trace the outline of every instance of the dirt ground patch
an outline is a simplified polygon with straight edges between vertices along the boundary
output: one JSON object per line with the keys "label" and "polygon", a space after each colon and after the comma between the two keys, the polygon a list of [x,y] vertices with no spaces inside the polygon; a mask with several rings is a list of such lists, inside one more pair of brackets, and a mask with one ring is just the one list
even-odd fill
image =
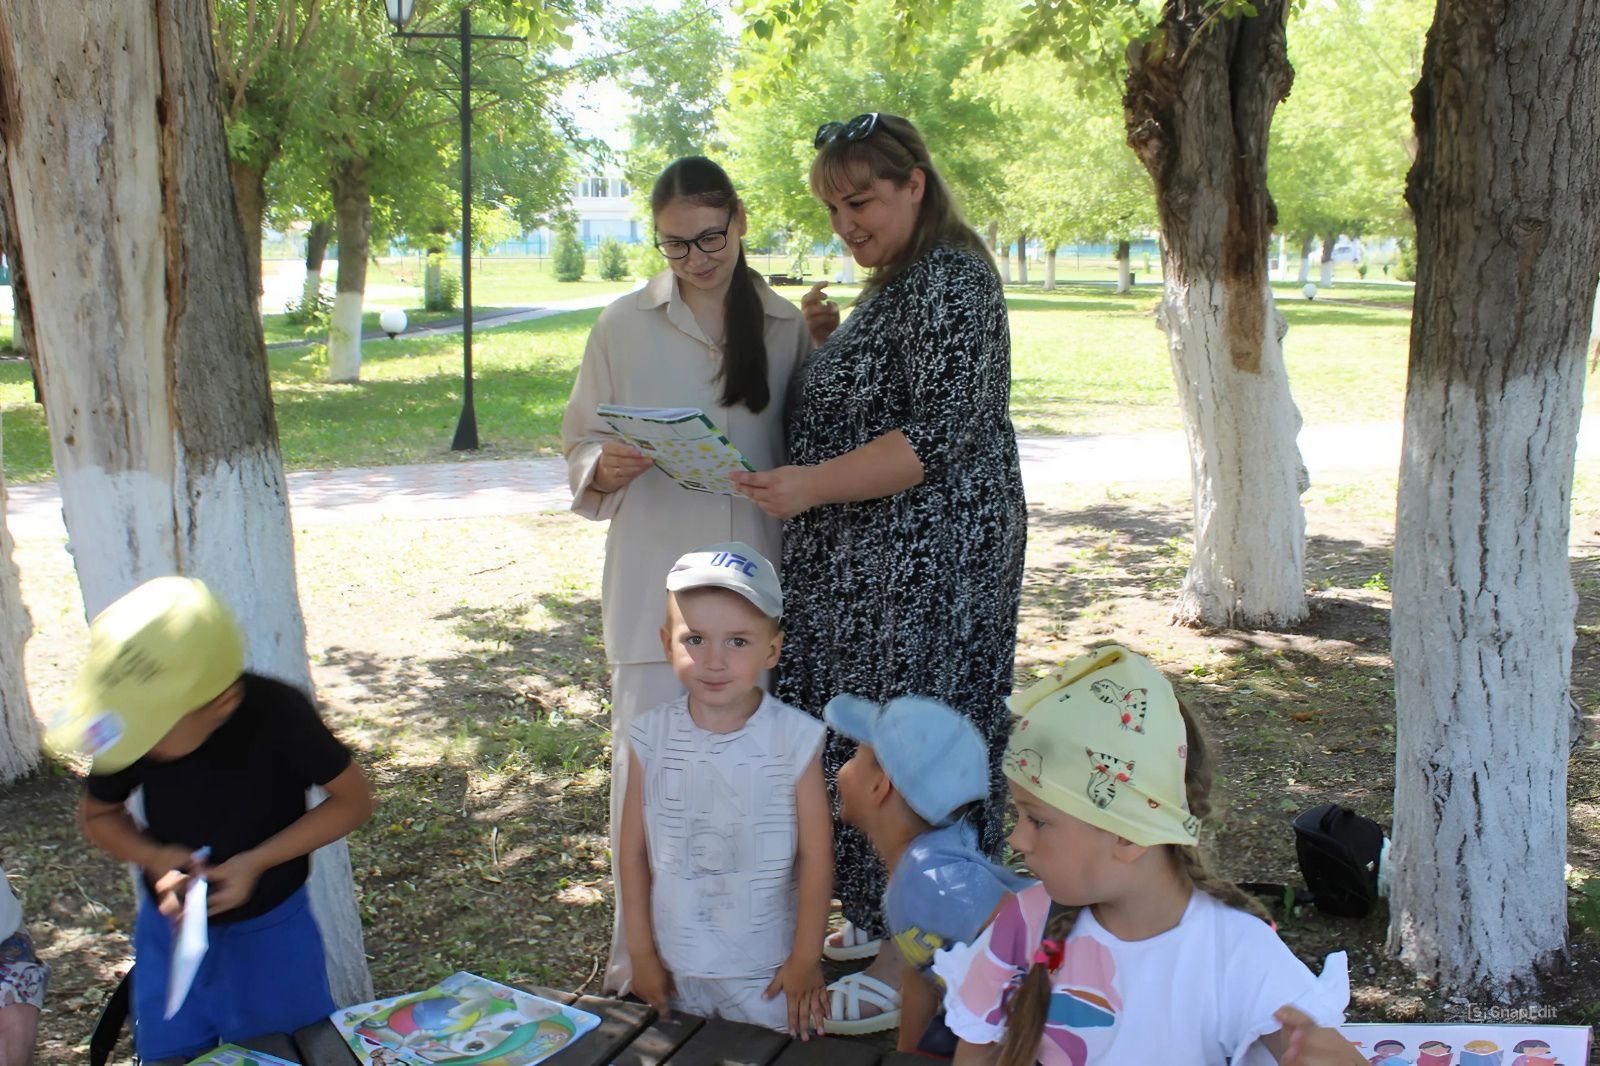
{"label": "dirt ground patch", "polygon": [[[498,979],[594,990],[611,927],[606,835],[608,729],[598,601],[603,529],[561,513],[526,517],[308,527],[298,532],[299,572],[315,681],[328,717],[377,785],[379,812],[350,842],[373,978],[380,995],[416,989],[462,967]],[[1299,809],[1338,800],[1387,824],[1393,777],[1393,699],[1388,628],[1393,480],[1316,487],[1307,497],[1312,618],[1291,632],[1193,631],[1168,624],[1171,601],[1188,561],[1189,514],[1184,486],[1062,490],[1033,503],[1018,680],[1112,637],[1150,654],[1198,704],[1219,753],[1221,814],[1210,843],[1221,873],[1243,880],[1296,880],[1290,820]],[[41,1063],[76,1062],[103,999],[129,961],[133,895],[123,869],[83,845],[70,819],[76,786],[67,768],[56,766],[0,794],[0,851],[23,898],[37,942],[56,972],[42,1026]],[[1578,876],[1600,872],[1600,670],[1600,470],[1582,472],[1575,497],[1573,572],[1581,597],[1574,689],[1591,716],[1590,737],[1570,762],[1570,862]],[[1387,914],[1354,923],[1303,910],[1278,916],[1286,942],[1313,965],[1332,949],[1351,952],[1353,1019],[1461,1019],[1470,1005],[1437,997],[1384,951]],[[17,554],[38,633],[29,647],[30,683],[43,715],[59,701],[82,655],[83,623],[69,558],[59,542],[25,541]],[[1570,961],[1539,993],[1561,1023],[1600,1023],[1600,900],[1576,895]]]}

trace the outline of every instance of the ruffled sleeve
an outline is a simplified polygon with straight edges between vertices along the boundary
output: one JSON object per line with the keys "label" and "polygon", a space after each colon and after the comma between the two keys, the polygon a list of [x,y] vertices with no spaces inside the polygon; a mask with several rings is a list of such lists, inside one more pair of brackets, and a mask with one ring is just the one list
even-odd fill
{"label": "ruffled sleeve", "polygon": [[1344,952],[1332,953],[1325,958],[1321,974],[1315,977],[1285,947],[1282,954],[1289,958],[1280,971],[1266,975],[1270,978],[1262,982],[1256,1000],[1249,1008],[1251,1018],[1240,1031],[1230,1061],[1238,1066],[1275,1066],[1277,1060],[1260,1041],[1261,1037],[1279,1030],[1282,1026],[1272,1015],[1285,1005],[1297,1008],[1321,1026],[1332,1027],[1342,1024],[1349,999],[1348,959]]}
{"label": "ruffled sleeve", "polygon": [[[946,988],[944,1003],[946,1024],[961,1039],[974,1044],[993,1044],[1003,1039],[1007,1000],[1031,964],[1032,949],[1041,935],[1043,914],[1037,923],[1030,921],[1030,894],[1043,891],[1039,885],[1007,897],[990,926],[969,945],[957,944],[935,954],[932,966]],[[1048,913],[1048,901],[1045,897],[1043,912]]]}

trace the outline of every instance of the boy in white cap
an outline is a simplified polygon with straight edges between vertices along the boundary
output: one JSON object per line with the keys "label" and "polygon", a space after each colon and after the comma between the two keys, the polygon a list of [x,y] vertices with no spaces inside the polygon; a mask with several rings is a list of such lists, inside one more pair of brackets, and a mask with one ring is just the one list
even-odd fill
{"label": "boy in white cap", "polygon": [[[311,852],[365,823],[373,807],[367,781],[346,748],[326,729],[307,695],[289,685],[244,671],[243,638],[229,612],[202,582],[185,577],[163,577],[144,583],[108,607],[90,623],[90,651],[71,705],[46,739],[53,748],[81,750],[94,756],[78,811],[85,835],[96,848],[142,869],[144,886],[135,927],[132,996],[136,1050],[142,1062],[189,1059],[221,1043],[305,1027],[333,1011],[320,934],[312,917],[305,886]],[[202,874],[208,882],[209,946],[187,995],[171,1018],[164,1017],[176,918],[190,883]],[[123,804],[140,787],[147,825],[140,829]],[[305,791],[313,784],[326,788],[329,798],[308,812]]]}
{"label": "boy in white cap", "polygon": [[[832,699],[823,710],[826,723],[835,731],[859,743],[854,754],[838,771],[840,820],[865,832],[889,871],[883,902],[888,928],[903,959],[899,1010],[894,1009],[894,990],[864,972],[850,975],[834,984],[827,1031],[843,1034],[871,1033],[899,1026],[898,1050],[951,1057],[957,1040],[943,1025],[939,1007],[941,990],[930,968],[936,950],[975,939],[1006,897],[1031,882],[989,859],[978,848],[977,826],[962,817],[988,795],[988,756],[982,736],[970,721],[940,701],[914,696],[896,698],[881,706],[846,694]],[[881,1010],[863,1017],[861,1000]]]}
{"label": "boy in white cap", "polygon": [[670,1009],[758,1024],[804,1037],[821,1029],[825,1008],[820,953],[832,884],[831,815],[819,757],[825,732],[820,722],[766,694],[759,682],[776,665],[781,647],[782,592],[772,564],[745,543],[728,543],[700,548],[681,557],[667,576],[667,615],[660,632],[664,651],[687,695],[648,711],[632,723],[626,744],[629,762],[618,861],[623,922],[632,968],[632,991],[664,1013]]}

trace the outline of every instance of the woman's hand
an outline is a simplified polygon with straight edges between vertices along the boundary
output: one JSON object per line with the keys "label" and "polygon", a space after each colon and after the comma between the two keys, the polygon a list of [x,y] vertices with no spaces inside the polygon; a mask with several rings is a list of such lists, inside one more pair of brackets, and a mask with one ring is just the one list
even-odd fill
{"label": "woman's hand", "polygon": [[730,479],[739,490],[766,513],[780,519],[788,519],[826,501],[817,489],[814,467],[788,465],[763,472],[735,472],[730,474]]}
{"label": "woman's hand", "polygon": [[820,345],[828,339],[840,323],[840,312],[837,304],[827,298],[823,290],[828,283],[824,281],[814,285],[801,299],[801,308],[806,325],[815,344]]}
{"label": "woman's hand", "polygon": [[607,441],[602,446],[601,453],[590,484],[596,491],[608,494],[622,489],[654,465],[653,461],[631,445],[621,441]]}

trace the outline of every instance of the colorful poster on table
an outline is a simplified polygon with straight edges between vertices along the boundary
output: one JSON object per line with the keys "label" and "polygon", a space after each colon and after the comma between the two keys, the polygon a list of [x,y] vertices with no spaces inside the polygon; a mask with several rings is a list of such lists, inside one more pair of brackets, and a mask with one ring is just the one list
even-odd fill
{"label": "colorful poster on table", "polygon": [[1361,1052],[1371,1066],[1587,1066],[1592,1035],[1589,1027],[1533,1024],[1507,1025],[1404,1023],[1351,1023],[1339,1029]]}

